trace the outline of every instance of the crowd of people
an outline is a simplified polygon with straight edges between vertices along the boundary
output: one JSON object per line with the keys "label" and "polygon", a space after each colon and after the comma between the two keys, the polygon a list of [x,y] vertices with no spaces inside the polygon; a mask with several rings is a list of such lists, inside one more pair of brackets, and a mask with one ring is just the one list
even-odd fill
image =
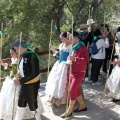
{"label": "crowd of people", "polygon": [[[91,85],[101,85],[101,82],[98,81],[101,70],[103,71],[103,77],[108,77],[105,87],[105,93],[113,98],[113,99],[118,100],[120,99],[120,85],[119,87],[120,79],[119,71],[120,69],[120,37],[120,26],[116,33],[112,32],[107,24],[102,24],[97,28],[94,27],[95,23],[94,19],[89,19],[86,24],[81,24],[79,29],[73,32],[69,31],[65,31],[60,34],[61,43],[59,46],[59,51],[55,50],[50,43],[49,48],[53,53],[55,57],[56,55],[57,60],[52,68],[48,77],[45,89],[46,96],[48,96],[48,102],[51,102],[52,107],[56,106],[60,106],[62,104],[68,104],[66,100],[69,100],[69,104],[67,109],[64,114],[61,115],[61,118],[69,117],[72,116],[72,111],[77,113],[83,111],[87,111],[87,107],[84,101],[84,97],[82,89],[82,85],[83,81],[87,82],[91,82]],[[1,59],[0,64],[6,69],[11,70],[10,75],[6,77],[1,90],[0,95],[0,119],[11,120],[13,116],[15,120],[18,120],[34,118],[37,120],[41,120],[40,116],[44,111],[40,97],[38,93],[40,84],[39,75],[39,64],[40,64],[38,55],[34,52],[29,49],[30,44],[23,40],[18,39],[14,41],[14,42],[10,50],[11,58],[11,64],[4,63]],[[73,109],[74,105],[78,100],[79,106],[74,111]],[[117,50],[118,60],[115,61],[115,54]],[[89,74],[89,62],[91,62],[91,66],[90,75]],[[117,65],[113,68],[113,64]],[[20,55],[20,61],[18,59]]]}
{"label": "crowd of people", "polygon": [[[72,34],[69,30],[69,32],[62,32],[60,35],[61,42],[62,42],[59,47],[59,51],[54,50],[53,46],[51,45],[50,44],[50,49],[52,50],[54,54],[56,53],[58,59],[56,63],[54,65],[49,75],[47,80],[45,92],[48,97],[48,102],[50,102],[52,107],[59,106],[61,105],[59,104],[65,104],[66,99],[69,99],[69,105],[67,111],[62,115],[61,116],[62,118],[69,117],[72,115],[72,111],[75,112],[87,111],[87,108],[84,102],[84,96],[82,92],[81,86],[83,81],[87,82],[91,82],[91,85],[102,85],[102,81],[98,80],[102,70],[102,77],[105,78],[109,77],[109,79],[108,80],[104,79],[106,83],[105,88],[105,93],[113,98],[113,101],[118,100],[120,99],[119,94],[120,96],[119,77],[120,79],[119,73],[117,69],[119,69],[120,60],[116,60],[115,57],[116,50],[119,48],[120,32],[120,27],[118,27],[118,29],[116,33],[115,33],[109,28],[108,24],[102,24],[97,28],[95,28],[95,22],[93,19],[89,19],[86,24],[81,24],[79,29],[73,32]],[[77,109],[73,110],[72,110],[76,102],[77,101],[78,101],[80,105]],[[90,76],[88,73],[89,73],[89,62],[91,62]],[[95,45],[98,51],[97,52],[93,54]],[[116,80],[113,79],[113,75],[114,77],[116,72],[117,72]],[[113,70],[113,63],[117,64],[115,68]],[[71,73],[70,71],[70,66],[72,69]],[[118,51],[117,57],[120,53]],[[63,98],[64,98],[64,102],[62,103]],[[68,92],[69,90],[69,94],[65,94]],[[72,35],[73,33],[73,37],[72,39]],[[69,86],[69,82],[70,80],[70,84]],[[91,51],[92,48],[92,53]],[[118,57],[116,58],[119,59]]]}

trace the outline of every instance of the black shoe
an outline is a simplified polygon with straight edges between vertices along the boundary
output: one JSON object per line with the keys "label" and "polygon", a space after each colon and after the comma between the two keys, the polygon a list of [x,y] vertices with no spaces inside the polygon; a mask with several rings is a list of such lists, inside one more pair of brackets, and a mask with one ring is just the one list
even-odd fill
{"label": "black shoe", "polygon": [[67,118],[71,116],[72,116],[72,112],[69,116],[66,116],[66,113],[65,113],[61,115],[61,118]]}
{"label": "black shoe", "polygon": [[87,107],[84,108],[80,110],[79,109],[79,108],[76,109],[72,112],[78,113],[76,112],[87,111]]}
{"label": "black shoe", "polygon": [[112,99],[112,102],[119,102],[120,100],[118,99]]}

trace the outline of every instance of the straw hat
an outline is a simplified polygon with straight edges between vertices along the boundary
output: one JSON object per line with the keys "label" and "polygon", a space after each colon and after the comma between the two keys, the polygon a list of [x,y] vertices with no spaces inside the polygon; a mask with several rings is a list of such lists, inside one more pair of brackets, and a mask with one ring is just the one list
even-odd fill
{"label": "straw hat", "polygon": [[86,24],[81,24],[80,27],[80,32],[87,32],[88,31],[87,26]]}

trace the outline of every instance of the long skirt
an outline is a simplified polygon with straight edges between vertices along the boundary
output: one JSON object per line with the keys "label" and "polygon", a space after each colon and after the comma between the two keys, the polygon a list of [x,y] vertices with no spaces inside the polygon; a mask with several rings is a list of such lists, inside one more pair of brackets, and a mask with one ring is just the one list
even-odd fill
{"label": "long skirt", "polygon": [[120,99],[120,68],[117,64],[112,71],[112,72],[107,81],[106,85],[106,89],[105,93],[111,97],[115,98],[116,99]]}
{"label": "long skirt", "polygon": [[[65,104],[67,91],[67,87],[68,73],[68,66],[63,62],[59,62],[59,59],[54,65],[50,73],[46,84],[46,88],[45,92],[48,96],[52,98],[53,103],[58,103],[59,105],[61,104]],[[61,102],[64,101],[64,103]]]}

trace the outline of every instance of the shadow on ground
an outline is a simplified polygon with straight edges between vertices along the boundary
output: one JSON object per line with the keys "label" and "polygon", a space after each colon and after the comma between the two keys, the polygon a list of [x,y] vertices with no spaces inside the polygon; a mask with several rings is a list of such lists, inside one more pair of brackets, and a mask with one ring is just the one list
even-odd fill
{"label": "shadow on ground", "polygon": [[[115,103],[111,102],[111,98],[107,96],[103,95],[104,88],[105,84],[105,81],[103,81],[103,85],[97,86],[92,86],[91,83],[87,82],[84,83],[83,86],[85,101],[85,103],[88,109],[88,111],[77,113],[73,113],[73,116],[67,119],[70,120],[120,120],[120,102]],[[41,87],[40,91],[39,91],[41,95],[41,99],[45,110],[45,112],[41,118],[43,119],[41,120],[64,120],[59,116],[65,112],[66,106],[64,105],[62,105],[58,107],[50,108],[52,107],[48,105],[47,98],[46,98],[44,90],[45,90],[45,84],[42,84]],[[79,105],[77,102],[76,105],[75,104],[74,109],[78,107]]]}

